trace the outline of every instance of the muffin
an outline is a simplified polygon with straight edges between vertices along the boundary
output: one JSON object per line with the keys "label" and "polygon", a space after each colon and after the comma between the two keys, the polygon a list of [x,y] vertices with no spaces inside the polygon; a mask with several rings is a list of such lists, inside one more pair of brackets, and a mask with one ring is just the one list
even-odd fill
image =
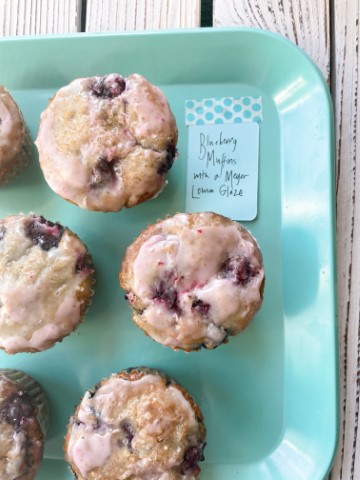
{"label": "muffin", "polygon": [[127,249],[120,273],[120,286],[128,292],[126,296],[133,310],[133,319],[137,325],[156,341],[171,348],[189,351],[203,347],[211,349],[225,341],[229,335],[236,335],[244,329],[259,309],[262,303],[264,283],[264,271],[261,252],[256,241],[243,226],[218,214],[206,212],[190,214],[181,213],[149,226],[139,236]]}
{"label": "muffin", "polygon": [[42,459],[48,420],[48,407],[47,400],[39,384],[28,375],[21,371],[8,369],[0,369],[0,479],[5,480],[12,480],[16,479],[27,480],[34,479]]}
{"label": "muffin", "polygon": [[0,85],[0,185],[4,184],[13,176],[21,171],[27,164],[31,155],[31,142],[28,130],[26,126],[22,115],[17,105],[8,91],[4,87]]}
{"label": "muffin", "polygon": [[65,441],[65,456],[71,467],[76,478],[80,480],[196,480],[200,471],[198,462],[203,460],[203,449],[205,445],[205,429],[201,412],[187,391],[173,380],[157,370],[141,367],[124,370],[103,381],[92,390],[88,390],[70,420]]}
{"label": "muffin", "polygon": [[10,216],[0,220],[0,348],[9,353],[43,351],[73,331],[82,319],[93,293],[92,287],[94,270],[91,258],[85,246],[78,237],[67,228],[58,223],[53,223],[33,214]]}
{"label": "muffin", "polygon": [[177,130],[175,119],[163,93],[140,75],[134,74],[126,78],[116,74],[77,79],[59,90],[41,116],[41,123],[36,144],[39,151],[40,164],[47,182],[54,191],[67,200],[85,209],[107,212],[119,210],[124,207],[131,207],[155,196],[162,190],[165,182],[165,175],[171,167],[176,156]]}

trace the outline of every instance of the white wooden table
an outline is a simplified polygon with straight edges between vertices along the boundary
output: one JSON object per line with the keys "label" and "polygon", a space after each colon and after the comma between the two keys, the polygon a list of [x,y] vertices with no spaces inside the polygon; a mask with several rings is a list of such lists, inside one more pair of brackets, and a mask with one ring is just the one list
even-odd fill
{"label": "white wooden table", "polygon": [[[213,0],[213,27],[236,25],[254,26],[280,33],[294,42],[307,52],[319,66],[330,86],[335,108],[336,142],[337,245],[338,263],[338,283],[341,393],[340,406],[341,410],[340,441],[334,465],[329,480],[360,480],[360,431],[358,425],[360,398],[360,191],[360,123],[357,93],[360,82],[359,56],[360,16],[360,0]],[[196,27],[200,25],[200,0],[0,0],[0,34],[4,36],[88,31],[93,32],[122,30]]]}

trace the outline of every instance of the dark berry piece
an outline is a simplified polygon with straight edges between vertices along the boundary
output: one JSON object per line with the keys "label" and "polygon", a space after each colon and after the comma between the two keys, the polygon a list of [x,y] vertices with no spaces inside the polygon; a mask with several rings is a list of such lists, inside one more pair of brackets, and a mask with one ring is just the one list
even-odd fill
{"label": "dark berry piece", "polygon": [[33,220],[29,223],[25,229],[25,233],[32,241],[33,245],[39,245],[41,249],[47,251],[54,247],[58,247],[60,241],[64,232],[64,227],[60,223],[56,222],[55,224],[51,222],[46,220],[41,216],[37,217],[33,216]]}
{"label": "dark berry piece", "polygon": [[0,229],[0,241],[4,238],[6,231],[6,230],[5,226],[1,226]]}
{"label": "dark berry piece", "polygon": [[167,153],[165,161],[160,164],[158,168],[157,172],[160,176],[168,172],[171,168],[174,162],[177,152],[176,148],[173,144],[169,144],[169,145],[167,149]]}
{"label": "dark berry piece", "polygon": [[109,76],[97,77],[91,88],[91,92],[94,96],[105,99],[112,99],[120,96],[125,89],[126,85],[125,80],[121,76],[117,75],[107,75]]}
{"label": "dark berry piece", "polygon": [[88,390],[89,398],[93,398],[95,395],[98,389],[100,388],[101,384],[102,383],[98,383],[96,384],[92,387],[92,388]]}
{"label": "dark berry piece", "polygon": [[164,281],[161,280],[156,283],[156,292],[154,297],[153,298],[165,303],[169,309],[173,309],[176,310],[177,308],[177,292],[175,288],[171,286],[172,287],[167,287]]}
{"label": "dark berry piece", "polygon": [[92,170],[91,187],[100,187],[107,183],[113,181],[116,177],[114,167],[115,163],[115,159],[109,159],[105,156],[100,157],[98,161]]}
{"label": "dark berry piece", "polygon": [[20,393],[11,395],[8,399],[4,401],[0,408],[0,419],[6,422],[14,427],[14,429],[18,432],[21,428],[28,420],[34,416],[35,410],[29,395],[25,393],[19,392]]}
{"label": "dark berry piece", "polygon": [[130,422],[128,421],[123,421],[121,425],[121,427],[124,433],[124,437],[119,443],[120,446],[126,446],[129,450],[131,452],[133,451],[131,443],[134,437],[134,431],[132,426]]}
{"label": "dark berry piece", "polygon": [[174,384],[175,383],[173,379],[169,377],[166,377],[165,380],[165,386],[168,387]]}
{"label": "dark berry piece", "polygon": [[23,475],[27,476],[26,475],[33,467],[33,458],[31,454],[33,447],[34,440],[28,435],[26,435],[25,438],[24,446],[25,454],[25,462],[27,469],[23,474]]}
{"label": "dark berry piece", "polygon": [[[100,430],[104,428],[104,424],[101,418],[100,417],[100,412],[97,410],[92,406],[90,406],[89,409],[95,420],[95,424],[93,428],[95,430]],[[92,398],[91,396],[90,398]]]}
{"label": "dark berry piece", "polygon": [[201,315],[205,317],[208,316],[210,308],[210,304],[207,303],[199,299],[195,300],[194,300],[192,304],[191,309],[193,312],[197,312]]}
{"label": "dark berry piece", "polygon": [[204,456],[203,451],[205,444],[199,444],[201,445],[194,446],[187,449],[184,456],[184,459],[180,467],[181,473],[184,475],[192,473],[193,470],[198,469],[197,463],[204,460]]}
{"label": "dark berry piece", "polygon": [[258,269],[251,265],[248,259],[244,256],[236,256],[229,259],[222,265],[220,273],[220,277],[225,278],[230,278],[236,283],[240,284],[244,286],[253,278],[258,274]]}
{"label": "dark berry piece", "polygon": [[84,255],[86,256],[79,256],[79,257],[76,262],[75,267],[75,272],[77,273],[81,273],[87,275],[92,274],[94,271],[93,264],[91,259],[89,255]]}
{"label": "dark berry piece", "polygon": [[[77,426],[79,426],[84,423],[82,422],[78,419],[74,417],[73,416],[72,423],[73,424]],[[77,406],[73,407],[76,408],[76,407]]]}

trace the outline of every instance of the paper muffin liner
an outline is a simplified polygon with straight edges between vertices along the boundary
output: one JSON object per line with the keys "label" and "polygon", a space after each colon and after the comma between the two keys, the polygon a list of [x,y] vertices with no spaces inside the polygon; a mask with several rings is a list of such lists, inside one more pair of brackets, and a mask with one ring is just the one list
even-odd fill
{"label": "paper muffin liner", "polygon": [[48,429],[49,419],[49,411],[48,400],[40,384],[27,374],[20,370],[12,369],[0,368],[0,374],[2,374],[18,385],[20,389],[30,396],[34,405],[37,409],[36,417],[40,425],[42,432],[45,438]]}

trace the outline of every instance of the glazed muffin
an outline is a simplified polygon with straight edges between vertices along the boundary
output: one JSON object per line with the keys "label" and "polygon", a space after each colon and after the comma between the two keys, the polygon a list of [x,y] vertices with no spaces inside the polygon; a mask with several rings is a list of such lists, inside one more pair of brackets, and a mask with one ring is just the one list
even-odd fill
{"label": "glazed muffin", "polygon": [[40,128],[36,144],[38,148],[40,164],[46,180],[51,188],[59,195],[85,209],[100,211],[117,211],[124,207],[131,207],[155,196],[162,190],[165,182],[165,175],[170,168],[176,156],[177,130],[175,119],[163,93],[140,75],[134,74],[126,78],[116,74],[77,79],[58,91],[47,108],[42,114]]}
{"label": "glazed muffin", "polygon": [[200,471],[198,462],[203,460],[203,449],[205,445],[205,429],[201,412],[187,391],[173,380],[157,370],[142,367],[128,369],[112,375],[92,389],[87,391],[69,424],[65,442],[65,454],[76,478],[80,480],[196,480]]}
{"label": "glazed muffin", "polygon": [[31,142],[28,130],[26,126],[22,115],[17,105],[8,91],[4,87],[0,85],[0,185],[4,184],[13,176],[20,172],[27,164],[31,155]]}
{"label": "glazed muffin", "polygon": [[47,400],[39,384],[28,375],[21,371],[8,369],[0,369],[0,479],[5,480],[12,480],[16,479],[27,480],[34,479],[42,459],[48,420],[48,405]]}
{"label": "glazed muffin", "polygon": [[261,306],[264,286],[264,271],[261,252],[256,241],[243,226],[223,216],[213,213],[198,213],[190,214],[180,213],[148,227],[127,249],[120,273],[120,283],[122,288],[127,291],[127,298],[133,310],[133,319],[137,325],[156,341],[171,348],[189,351],[202,347],[213,349],[226,340],[229,335],[236,335],[245,328]]}
{"label": "glazed muffin", "polygon": [[53,223],[33,214],[10,216],[0,220],[0,347],[8,353],[27,352],[35,352],[45,350],[73,331],[82,319],[93,293],[92,287],[94,270],[91,258],[85,246],[78,237],[67,228],[58,223]]}

